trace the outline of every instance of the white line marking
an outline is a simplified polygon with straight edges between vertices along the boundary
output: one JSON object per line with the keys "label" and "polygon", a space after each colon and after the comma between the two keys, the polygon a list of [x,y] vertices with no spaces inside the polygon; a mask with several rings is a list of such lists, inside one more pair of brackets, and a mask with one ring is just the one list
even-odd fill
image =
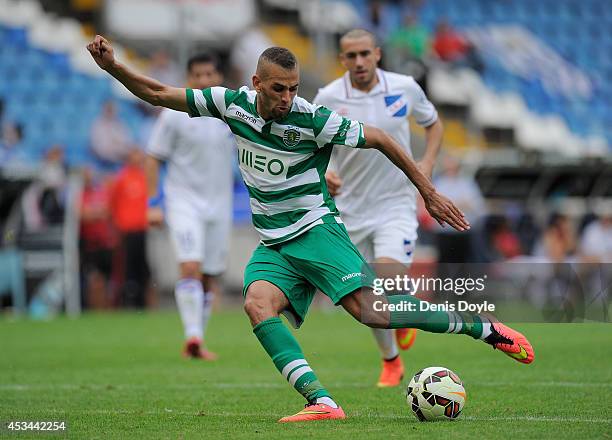
{"label": "white line marking", "polygon": [[[153,385],[145,384],[57,384],[48,383],[50,384],[0,384],[0,390],[20,391],[39,390],[51,390],[55,389],[76,390],[81,389],[85,391],[98,390],[136,390],[154,389]],[[465,386],[484,387],[539,387],[594,388],[612,388],[612,383],[550,382],[485,382],[473,383],[467,382]],[[166,389],[193,389],[199,387],[203,388],[240,389],[275,388],[283,388],[288,386],[283,382],[261,382],[237,383],[233,382],[229,383],[223,382],[201,382],[203,383],[167,384],[162,387]],[[363,389],[374,388],[370,383],[345,382],[328,382],[329,388],[356,388]]]}
{"label": "white line marking", "polygon": [[[169,408],[164,409],[143,411],[139,409],[129,410],[118,409],[114,410],[87,410],[73,411],[73,413],[83,414],[104,415],[154,415],[167,414],[187,416],[239,417],[255,417],[278,418],[279,414],[270,412],[241,412],[239,413],[226,411],[214,412],[216,411],[198,410],[188,411]],[[520,421],[538,423],[599,423],[608,424],[612,423],[612,418],[588,418],[566,417],[532,416],[522,416],[519,415],[510,417],[484,417],[462,416],[457,421],[478,422],[484,421],[491,422],[513,422]],[[349,418],[356,418],[385,419],[389,420],[394,419],[410,419],[416,421],[416,420],[407,408],[406,414],[376,414],[360,412],[359,411],[353,412],[349,410],[347,414]],[[54,409],[49,409],[44,412],[51,413],[66,413],[66,410]]]}

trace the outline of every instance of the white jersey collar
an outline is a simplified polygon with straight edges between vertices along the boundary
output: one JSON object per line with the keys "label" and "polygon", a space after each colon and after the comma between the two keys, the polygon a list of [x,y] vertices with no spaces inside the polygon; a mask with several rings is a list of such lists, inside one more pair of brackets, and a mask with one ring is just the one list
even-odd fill
{"label": "white jersey collar", "polygon": [[388,85],[386,77],[383,70],[377,67],[376,72],[378,79],[378,83],[368,92],[364,92],[353,87],[350,80],[350,76],[348,71],[343,75],[345,89],[346,99],[362,97],[384,93],[388,93]]}

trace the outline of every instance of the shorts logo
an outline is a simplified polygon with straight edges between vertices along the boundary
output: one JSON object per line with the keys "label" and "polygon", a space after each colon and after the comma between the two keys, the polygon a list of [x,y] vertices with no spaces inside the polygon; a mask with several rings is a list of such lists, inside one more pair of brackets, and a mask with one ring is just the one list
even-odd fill
{"label": "shorts logo", "polygon": [[284,131],[283,137],[283,141],[284,143],[287,147],[293,147],[297,145],[299,143],[301,135],[299,131],[300,130],[298,130],[294,128],[289,128]]}
{"label": "shorts logo", "polygon": [[414,248],[412,241],[405,239],[403,240],[404,246],[404,251],[407,256],[408,256],[412,255]]}
{"label": "shorts logo", "polygon": [[340,279],[344,282],[350,279],[357,277],[361,277],[364,275],[360,272],[356,273],[347,274]]}
{"label": "shorts logo", "polygon": [[407,115],[408,106],[406,102],[401,94],[397,95],[393,95],[385,96],[384,98],[387,109],[388,114],[394,117],[403,117]]}

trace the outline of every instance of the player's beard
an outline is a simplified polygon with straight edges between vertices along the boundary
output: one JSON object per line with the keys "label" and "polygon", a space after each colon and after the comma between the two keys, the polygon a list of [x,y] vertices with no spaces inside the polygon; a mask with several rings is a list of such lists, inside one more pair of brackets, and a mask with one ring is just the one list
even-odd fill
{"label": "player's beard", "polygon": [[374,79],[375,75],[375,70],[367,71],[368,70],[360,72],[355,72],[352,77],[352,81],[361,89],[364,88],[368,88],[372,83]]}

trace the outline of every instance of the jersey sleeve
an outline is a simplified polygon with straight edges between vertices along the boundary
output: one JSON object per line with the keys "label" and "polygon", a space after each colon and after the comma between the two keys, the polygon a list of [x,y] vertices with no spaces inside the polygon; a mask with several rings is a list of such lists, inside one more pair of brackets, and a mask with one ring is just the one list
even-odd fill
{"label": "jersey sleeve", "polygon": [[365,140],[363,126],[361,122],[345,118],[323,106],[318,106],[313,115],[313,122],[315,139],[320,148],[329,144],[349,147],[354,148],[362,148],[365,144]]}
{"label": "jersey sleeve", "polygon": [[189,115],[192,117],[213,117],[225,121],[225,114],[228,106],[239,92],[223,87],[217,86],[205,89],[186,89],[187,102],[189,109]]}
{"label": "jersey sleeve", "polygon": [[414,103],[411,112],[418,124],[425,127],[429,126],[435,122],[438,118],[437,112],[433,104],[429,101],[421,87],[413,80],[411,80],[408,85],[408,93]]}
{"label": "jersey sleeve", "polygon": [[150,138],[146,147],[146,152],[157,159],[165,160],[169,158],[172,153],[175,142],[175,124],[172,123],[172,111],[168,110],[162,111],[153,128]]}

